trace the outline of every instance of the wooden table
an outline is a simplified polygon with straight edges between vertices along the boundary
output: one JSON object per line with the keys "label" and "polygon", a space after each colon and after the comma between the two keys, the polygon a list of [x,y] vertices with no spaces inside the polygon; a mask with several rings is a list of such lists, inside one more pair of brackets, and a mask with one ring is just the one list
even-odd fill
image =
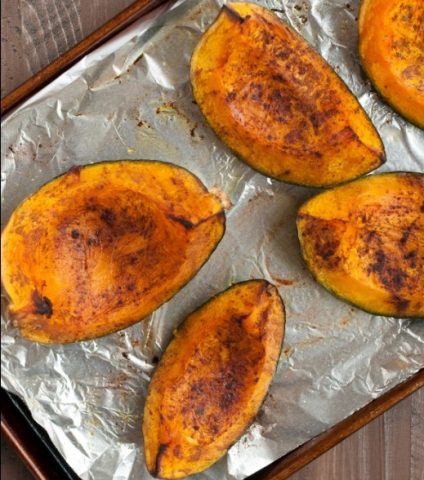
{"label": "wooden table", "polygon": [[[4,0],[1,4],[1,26],[2,30],[1,47],[2,58],[1,63],[1,93],[2,97],[126,7],[131,4],[131,0]],[[292,476],[291,480],[424,480],[424,389],[421,389],[384,414]],[[2,441],[2,477],[12,480],[16,479],[25,480],[25,475],[9,446]]]}

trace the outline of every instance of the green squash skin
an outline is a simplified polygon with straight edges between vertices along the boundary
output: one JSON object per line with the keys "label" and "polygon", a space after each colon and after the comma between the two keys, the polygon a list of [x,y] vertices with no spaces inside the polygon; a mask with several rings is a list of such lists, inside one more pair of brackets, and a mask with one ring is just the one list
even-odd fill
{"label": "green squash skin", "polygon": [[[310,274],[316,283],[322,286],[326,290],[340,300],[349,305],[374,316],[380,316],[389,318],[404,319],[417,319],[424,320],[424,316],[418,315],[402,315],[388,314],[372,310],[365,305],[360,305],[352,302],[344,297],[336,290],[324,281],[317,278],[313,272],[312,266],[306,257],[302,243],[298,225],[297,227],[297,235],[302,258]],[[424,174],[419,172],[405,171],[392,171],[390,172],[385,172],[378,174],[379,176],[403,174],[411,175],[419,177],[423,176]],[[300,209],[306,206],[310,200],[312,200],[317,196],[321,194],[319,193],[304,202],[303,204],[299,206],[297,215],[298,217]],[[365,176],[358,180],[352,180],[343,184],[348,184],[354,182],[360,182],[366,180],[368,176]],[[329,190],[337,188],[342,185],[338,185]]]}
{"label": "green squash skin", "polygon": [[[359,57],[361,68],[363,73],[367,78],[375,91],[378,95],[381,100],[388,106],[398,115],[402,118],[410,123],[420,129],[424,129],[424,124],[421,125],[414,121],[410,118],[399,111],[392,103],[392,102],[387,99],[379,89],[375,83],[371,75],[369,75],[367,70],[365,66],[366,62],[361,53],[360,45],[360,41],[358,38],[357,47],[358,57]],[[364,6],[362,0],[361,2],[358,14],[358,18],[361,17]],[[393,318],[398,318],[397,316]]]}
{"label": "green squash skin", "polygon": [[[171,339],[170,339],[166,348],[172,343],[178,334],[179,330],[184,326],[185,321],[195,313],[199,312],[201,310],[214,300],[225,294],[234,288],[244,284],[255,282],[259,283],[263,283],[276,289],[280,298],[283,316],[284,320],[282,328],[282,339],[278,355],[278,359],[276,362],[273,370],[269,387],[265,396],[255,415],[253,415],[247,424],[245,430],[240,435],[228,448],[214,464],[206,468],[203,472],[207,471],[221,459],[227,455],[228,451],[242,438],[259,413],[269,395],[269,391],[272,383],[272,380],[276,372],[284,344],[286,319],[286,311],[284,302],[280,295],[276,286],[264,279],[255,278],[255,279],[241,281],[230,285],[230,286],[214,295],[203,303],[186,317],[174,331]],[[152,378],[157,368],[158,368],[161,362],[160,359],[150,378]],[[150,388],[150,382],[149,384],[148,391],[146,397],[147,398]],[[142,417],[140,425],[142,428],[143,421]],[[197,474],[202,473],[202,472],[197,472]]]}
{"label": "green squash skin", "polygon": [[[78,170],[88,168],[99,165],[112,164],[118,164],[122,162],[133,162],[145,164],[149,164],[168,165],[174,168],[178,168],[187,172],[196,180],[198,184],[205,193],[210,193],[207,188],[196,175],[186,168],[169,162],[154,160],[140,160],[125,159],[121,160],[108,160],[72,167],[65,172],[54,177],[50,180],[44,183],[39,187],[30,195],[26,197],[15,207],[13,211],[19,208],[21,204],[36,194],[41,188],[50,183],[61,178],[68,174],[70,170],[74,169]],[[224,207],[222,207],[222,211],[216,216],[223,219],[222,228],[222,234],[218,241],[204,261],[196,271],[194,271],[192,276],[174,292],[169,295],[157,308],[156,310],[169,301],[186,286],[189,284],[207,262],[215,251],[225,234],[226,228],[226,219]],[[122,327],[118,327],[104,334],[97,337],[95,339],[102,338],[122,330]],[[86,338],[81,338],[72,342],[73,343],[77,343],[92,340],[94,339],[89,336]],[[51,342],[45,343],[37,341],[41,345],[65,345],[62,343],[57,343]],[[2,284],[2,292],[4,291],[8,303],[11,301]],[[134,322],[132,326],[141,321],[147,317],[143,317]],[[10,220],[9,218],[4,227],[5,228],[8,224]],[[149,315],[153,314],[152,310]],[[130,326],[125,328],[130,328]]]}
{"label": "green squash skin", "polygon": [[[359,174],[355,177],[339,182],[331,184],[319,184],[309,185],[282,179],[275,176],[271,175],[257,166],[253,166],[227,144],[224,140],[219,137],[198,105],[196,91],[192,75],[192,70],[190,67],[190,84],[192,88],[193,99],[198,107],[202,117],[206,124],[216,137],[234,156],[236,158],[241,161],[255,172],[259,173],[268,178],[291,185],[302,186],[302,187],[319,189],[324,188],[331,188],[349,183],[358,179],[381,167],[381,166],[385,164],[387,157],[383,140],[378,130],[374,127],[376,133],[381,142],[382,152],[381,161],[380,165],[366,172]],[[302,37],[303,39],[314,52],[317,53],[328,66],[332,73],[337,77],[354,99],[359,109],[369,118],[367,113],[360,103],[357,97],[353,94],[351,90],[330,64],[321,56],[315,47]],[[219,16],[223,14],[224,10],[222,8],[220,12],[212,24],[218,21]],[[193,57],[197,46],[196,46],[191,56],[189,65],[191,66]],[[372,124],[371,119],[369,119],[370,123]]]}

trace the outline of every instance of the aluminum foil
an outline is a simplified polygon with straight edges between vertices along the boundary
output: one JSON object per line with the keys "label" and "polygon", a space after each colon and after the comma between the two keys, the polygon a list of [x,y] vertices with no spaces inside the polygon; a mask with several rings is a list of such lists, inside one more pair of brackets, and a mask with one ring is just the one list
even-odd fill
{"label": "aluminum foil", "polygon": [[[143,404],[150,376],[174,329],[188,313],[233,282],[261,276],[277,285],[286,305],[287,325],[283,351],[268,395],[254,423],[221,461],[195,479],[242,479],[325,430],[424,367],[424,321],[374,317],[335,298],[312,280],[300,257],[294,218],[299,204],[315,192],[309,189],[283,184],[260,175],[234,157],[206,125],[192,96],[188,73],[191,53],[201,34],[215,18],[222,2],[217,0],[187,1],[166,5],[130,27],[125,32],[92,53],[6,118],[3,123],[2,152],[3,224],[20,201],[44,183],[74,165],[113,159],[157,159],[173,162],[192,170],[209,188],[218,187],[230,197],[233,206],[227,213],[227,229],[224,239],[197,276],[172,299],[144,321],[128,329],[100,339],[63,346],[44,346],[23,340],[10,323],[4,307],[2,322],[2,386],[24,399],[36,421],[43,426],[70,466],[82,479],[151,479],[144,466],[141,430]],[[261,1],[293,26],[334,66],[369,114],[384,140],[388,161],[379,171],[400,170],[424,171],[424,133],[398,116],[376,96],[360,69],[356,50],[358,1],[326,0]]]}

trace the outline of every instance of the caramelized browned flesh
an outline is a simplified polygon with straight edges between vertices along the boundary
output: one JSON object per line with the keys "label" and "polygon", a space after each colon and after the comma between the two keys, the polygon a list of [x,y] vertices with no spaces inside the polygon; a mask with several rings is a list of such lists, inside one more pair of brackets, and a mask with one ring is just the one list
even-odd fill
{"label": "caramelized browned flesh", "polygon": [[221,203],[214,195],[210,194],[197,178],[186,170],[166,163],[143,161],[120,161],[99,163],[72,170],[47,184],[21,204],[12,215],[2,235],[2,280],[10,299],[10,314],[24,336],[31,340],[49,343],[64,343],[98,337],[126,327],[142,319],[175,294],[197,271],[210,255],[223,235],[225,219]]}
{"label": "caramelized browned flesh", "polygon": [[424,173],[395,172],[369,176],[322,193],[309,200],[300,208],[297,221],[298,233],[305,261],[317,281],[341,298],[348,301],[364,310],[381,315],[403,317],[424,317]]}
{"label": "caramelized browned flesh", "polygon": [[214,298],[186,318],[166,350],[151,380],[144,411],[143,429],[145,458],[148,469],[153,476],[168,479],[182,478],[204,470],[216,462],[241,435],[254,418],[268,390],[279,355],[284,333],[284,306],[276,288],[264,280],[254,280],[234,285]]}
{"label": "caramelized browned flesh", "polygon": [[377,90],[388,103],[403,116],[420,127],[424,129],[424,2],[420,0],[362,0],[359,18],[359,49],[362,65]]}
{"label": "caramelized browned flesh", "polygon": [[191,80],[195,99],[209,124],[217,134],[241,159],[262,173],[287,182],[312,186],[326,186],[343,182],[360,176],[380,166],[385,160],[381,139],[361,106],[342,81],[325,61],[301,36],[266,9],[250,3],[230,3],[224,7],[212,26],[205,32],[194,51],[191,62]]}

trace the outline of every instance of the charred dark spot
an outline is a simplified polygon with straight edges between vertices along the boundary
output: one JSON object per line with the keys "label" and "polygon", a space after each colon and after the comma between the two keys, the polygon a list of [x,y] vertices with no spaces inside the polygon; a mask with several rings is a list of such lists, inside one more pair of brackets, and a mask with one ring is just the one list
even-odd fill
{"label": "charred dark spot", "polygon": [[235,91],[232,91],[227,94],[225,98],[226,102],[230,102],[234,101],[237,95]]}
{"label": "charred dark spot", "polygon": [[286,143],[291,144],[301,141],[303,138],[303,134],[300,130],[296,129],[294,130],[292,130],[285,135],[284,139]]}
{"label": "charred dark spot", "polygon": [[158,356],[154,356],[152,359],[152,363],[156,365],[159,361],[159,357]]}
{"label": "charred dark spot", "polygon": [[261,337],[263,336],[265,332],[265,328],[269,315],[269,308],[268,308],[264,310],[260,314],[257,326],[258,328],[259,334]]}
{"label": "charred dark spot", "polygon": [[115,220],[115,216],[112,210],[108,208],[104,208],[106,209],[103,209],[100,215],[101,220],[103,220],[107,225],[111,226],[114,224]]}
{"label": "charred dark spot", "polygon": [[160,464],[161,460],[169,446],[169,444],[162,444],[162,442],[159,446],[156,458],[155,465],[153,471],[149,472],[155,477],[159,477],[160,468]]}
{"label": "charred dark spot", "polygon": [[[232,407],[233,404],[237,402],[238,399],[237,390],[233,389],[233,388],[232,384],[227,384],[231,386],[229,387],[231,388],[226,388],[224,392],[222,394],[219,400],[219,406],[222,410],[226,410]],[[233,386],[236,387],[236,385]]]}
{"label": "charred dark spot", "polygon": [[273,35],[270,34],[268,30],[263,30],[261,33],[261,39],[262,41],[265,46],[269,45],[273,42],[274,38]]}
{"label": "charred dark spot", "polygon": [[203,405],[199,405],[201,406],[197,406],[194,411],[195,415],[200,416],[202,416],[204,414],[205,406]]}
{"label": "charred dark spot", "polygon": [[47,319],[51,317],[53,313],[52,303],[50,299],[44,296],[45,297],[43,297],[39,294],[37,290],[34,290],[32,295],[32,299],[34,303],[35,307],[35,311],[34,313],[47,316]]}
{"label": "charred dark spot", "polygon": [[122,352],[122,356],[126,359],[128,359],[128,353],[126,352]]}
{"label": "charred dark spot", "polygon": [[411,233],[415,226],[415,222],[413,223],[412,223],[405,228],[402,234],[402,236],[400,240],[400,243],[402,246],[405,245],[409,238],[411,234]]}
{"label": "charred dark spot", "polygon": [[285,81],[285,78],[280,74],[274,74],[273,76],[272,74],[272,79],[276,81],[283,82]]}
{"label": "charred dark spot", "polygon": [[15,152],[12,146],[9,146],[8,148],[12,153],[16,153]]}
{"label": "charred dark spot", "polygon": [[[378,233],[374,230],[370,230],[372,231],[368,231],[366,235],[366,241],[370,242],[371,241],[380,239]],[[364,216],[363,221],[366,222],[366,217],[365,218]]]}
{"label": "charred dark spot", "polygon": [[314,249],[316,256],[324,260],[326,268],[336,268],[340,261],[340,256],[336,255],[342,237],[346,228],[346,222],[337,220],[325,220],[320,218],[316,218],[310,215],[302,214],[298,216],[301,219],[305,219],[306,223],[304,229],[304,235],[311,238],[314,242]]}
{"label": "charred dark spot", "polygon": [[126,258],[127,264],[130,265],[135,265],[137,262],[139,258],[138,254],[136,253],[130,253]]}
{"label": "charred dark spot", "polygon": [[135,283],[131,283],[127,285],[127,290],[130,291],[134,291],[136,287]]}
{"label": "charred dark spot", "polygon": [[397,268],[387,268],[384,273],[381,277],[381,280],[385,287],[391,290],[399,290],[403,285],[406,278],[406,274],[401,269]]}
{"label": "charred dark spot", "polygon": [[241,24],[244,23],[245,19],[236,11],[226,5],[225,4],[222,8],[222,10],[228,14],[229,18]]}
{"label": "charred dark spot", "polygon": [[387,290],[392,291],[397,291],[402,288],[404,284],[407,277],[406,273],[402,269],[395,267],[389,265],[389,259],[382,250],[377,250],[375,254],[375,261],[369,265],[367,270],[368,274],[375,273],[379,278],[381,282]]}
{"label": "charred dark spot", "polygon": [[83,168],[79,165],[73,165],[68,171],[66,175],[74,175],[78,177],[80,176],[81,168]]}
{"label": "charred dark spot", "polygon": [[394,295],[392,297],[392,301],[396,308],[398,312],[402,312],[403,311],[407,308],[411,301],[401,297]]}
{"label": "charred dark spot", "polygon": [[195,394],[202,394],[207,386],[205,381],[202,379],[200,379],[192,384],[191,387],[191,392]]}
{"label": "charred dark spot", "polygon": [[80,235],[79,231],[77,229],[73,229],[71,232],[71,237],[74,239],[78,239]]}
{"label": "charred dark spot", "polygon": [[287,49],[280,49],[275,52],[275,56],[280,59],[282,60],[286,60],[290,57],[291,53],[291,51]]}
{"label": "charred dark spot", "polygon": [[377,250],[375,254],[375,261],[369,265],[367,270],[368,274],[373,273],[381,274],[383,272],[386,262],[386,257],[383,251],[381,250]]}
{"label": "charred dark spot", "polygon": [[242,327],[242,323],[244,319],[248,317],[248,315],[239,315],[232,317],[232,321],[236,323],[239,327]]}
{"label": "charred dark spot", "polygon": [[357,135],[354,131],[349,125],[341,130],[337,132],[336,132],[330,136],[330,143],[334,145],[335,144],[343,144],[343,143],[348,141],[349,140],[353,140],[355,139],[359,141],[359,139]]}
{"label": "charred dark spot", "polygon": [[252,91],[251,98],[254,101],[260,101],[263,96],[263,85],[259,83],[251,83],[250,88],[251,93]]}
{"label": "charred dark spot", "polygon": [[92,236],[88,238],[87,242],[88,246],[90,246],[97,245],[99,242],[98,238],[94,236]]}
{"label": "charred dark spot", "polygon": [[411,268],[416,268],[417,264],[417,251],[415,250],[413,250],[404,255],[404,257],[403,258],[408,261]]}
{"label": "charred dark spot", "polygon": [[181,446],[179,445],[175,445],[173,449],[173,453],[175,457],[180,458],[182,458]]}
{"label": "charred dark spot", "polygon": [[424,213],[424,202],[420,207],[420,211]]}
{"label": "charred dark spot", "polygon": [[174,215],[172,214],[168,214],[168,218],[183,225],[184,228],[188,230],[192,229],[195,225],[190,221],[181,216]]}

